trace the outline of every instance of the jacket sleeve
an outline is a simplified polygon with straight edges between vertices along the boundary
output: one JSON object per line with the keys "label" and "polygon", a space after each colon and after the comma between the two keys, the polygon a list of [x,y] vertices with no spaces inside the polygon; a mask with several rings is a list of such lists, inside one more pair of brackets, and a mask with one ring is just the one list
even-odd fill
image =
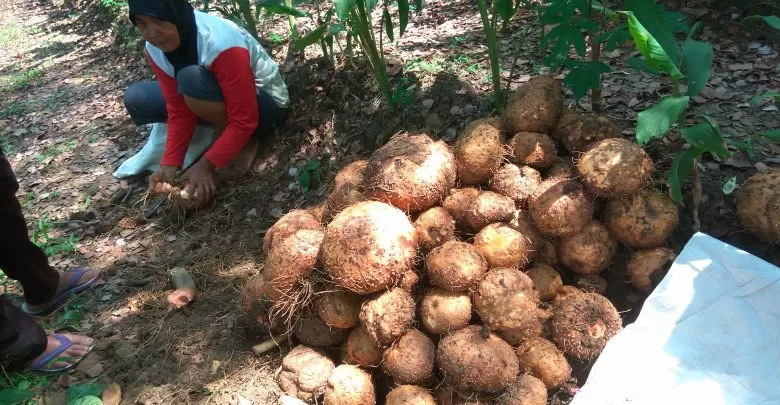
{"label": "jacket sleeve", "polygon": [[148,54],[147,54],[154,72],[160,84],[166,103],[166,107],[168,118],[167,123],[168,127],[165,151],[160,166],[169,166],[182,167],[185,155],[197,123],[197,117],[189,108],[183,98],[178,92],[176,80],[160,69]]}
{"label": "jacket sleeve", "polygon": [[211,65],[211,70],[215,75],[223,94],[226,106],[228,122],[222,134],[205,154],[206,158],[217,167],[225,167],[246,144],[253,135],[257,126],[259,118],[254,74],[250,64],[250,56],[248,50],[240,47],[234,47],[225,50],[217,57]]}

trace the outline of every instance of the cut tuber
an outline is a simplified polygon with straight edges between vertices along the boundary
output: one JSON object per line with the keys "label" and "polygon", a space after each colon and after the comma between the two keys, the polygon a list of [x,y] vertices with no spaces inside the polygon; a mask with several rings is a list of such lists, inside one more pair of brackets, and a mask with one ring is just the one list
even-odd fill
{"label": "cut tuber", "polygon": [[182,308],[190,304],[194,299],[198,292],[194,281],[184,267],[177,267],[170,270],[169,272],[174,291],[168,295],[168,302],[176,308]]}

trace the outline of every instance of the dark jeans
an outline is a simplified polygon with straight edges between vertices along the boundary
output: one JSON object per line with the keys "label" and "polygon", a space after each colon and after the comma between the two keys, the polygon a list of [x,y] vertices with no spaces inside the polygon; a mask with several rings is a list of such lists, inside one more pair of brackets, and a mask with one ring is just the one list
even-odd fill
{"label": "dark jeans", "polygon": [[[59,282],[59,274],[49,266],[47,256],[30,240],[21,207],[15,196],[18,186],[15,176],[5,156],[0,151],[0,223],[2,227],[0,234],[0,267],[7,277],[19,281],[23,288],[26,301],[32,305],[42,304],[54,298]],[[19,366],[37,356],[45,350],[47,340],[44,332],[32,317],[28,316],[8,301],[4,296],[0,295],[0,362],[7,367]]]}
{"label": "dark jeans", "polygon": [[[155,123],[163,123],[167,121],[166,103],[159,83],[155,81],[145,81],[132,84],[126,90],[124,96],[124,104],[130,116],[137,125],[143,125]],[[176,78],[179,93],[195,99],[209,101],[224,101],[224,96],[214,74],[200,66],[193,65],[180,70]],[[287,119],[287,108],[279,107],[271,96],[261,91],[257,96],[259,116],[258,125],[254,136],[263,137],[270,134]],[[199,124],[209,124],[203,120],[199,120]]]}

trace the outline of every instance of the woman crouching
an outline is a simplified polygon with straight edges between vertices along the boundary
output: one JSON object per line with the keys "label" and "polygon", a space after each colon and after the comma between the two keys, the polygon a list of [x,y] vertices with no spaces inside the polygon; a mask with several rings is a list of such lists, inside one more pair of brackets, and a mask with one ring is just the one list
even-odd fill
{"label": "woman crouching", "polygon": [[167,123],[167,138],[159,169],[149,177],[149,193],[166,193],[172,191],[171,183],[182,166],[196,126],[203,123],[214,127],[216,138],[208,149],[181,176],[188,181],[186,188],[189,195],[200,201],[209,202],[216,192],[215,169],[228,167],[235,172],[242,173],[250,169],[258,148],[258,138],[270,134],[286,119],[289,102],[287,89],[276,64],[257,41],[244,29],[225,19],[195,10],[187,0],[129,0],[129,18],[139,30],[146,43],[145,50],[157,80],[132,84],[125,92],[125,105],[135,124]]}

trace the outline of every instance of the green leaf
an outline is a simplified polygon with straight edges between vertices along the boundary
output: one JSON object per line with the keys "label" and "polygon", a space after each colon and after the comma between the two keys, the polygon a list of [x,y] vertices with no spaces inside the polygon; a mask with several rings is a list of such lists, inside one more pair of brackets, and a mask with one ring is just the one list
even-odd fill
{"label": "green leaf", "polygon": [[708,123],[711,127],[714,135],[717,137],[718,145],[715,149],[710,151],[716,153],[720,158],[725,159],[731,156],[731,154],[728,150],[726,141],[724,136],[721,131],[717,122],[715,119],[707,115],[702,115],[702,117],[706,123]]}
{"label": "green leaf", "polygon": [[625,0],[625,8],[630,11],[650,34],[660,45],[672,61],[678,61],[680,52],[674,30],[670,26],[668,22],[668,18],[663,17],[665,12],[662,6],[655,4],[655,0]]}
{"label": "green leaf", "polygon": [[654,75],[661,75],[661,72],[658,71],[649,66],[644,58],[639,57],[635,57],[628,60],[628,64],[631,68],[645,72]]}
{"label": "green leaf", "polygon": [[103,401],[99,398],[95,396],[89,395],[90,396],[85,396],[72,401],[68,401],[68,405],[103,405]]}
{"label": "green leaf", "polygon": [[[544,48],[548,46],[548,45],[553,42],[557,43],[564,42],[568,43],[568,33],[566,25],[561,24],[551,29],[540,41],[540,46]],[[568,46],[567,44],[567,50]]]}
{"label": "green leaf", "polygon": [[619,14],[613,10],[605,6],[604,4],[597,0],[593,0],[592,3],[593,9],[605,15],[605,17],[614,23],[619,23]]}
{"label": "green leaf", "polygon": [[755,154],[753,150],[752,141],[753,137],[747,137],[745,141],[740,141],[731,139],[727,139],[727,144],[731,145],[744,153],[748,158],[751,162],[755,160]]}
{"label": "green leaf", "polygon": [[598,88],[601,83],[600,74],[611,72],[609,66],[600,61],[582,62],[579,61],[574,63],[570,71],[564,79],[564,84],[571,88],[575,96],[576,101],[579,101],[582,97],[586,95],[588,90]]}
{"label": "green leaf", "polygon": [[83,397],[88,396],[93,396],[98,397],[103,393],[103,388],[100,384],[88,383],[87,384],[83,384],[72,386],[68,389],[68,399],[69,403]]}
{"label": "green leaf", "polygon": [[668,179],[670,186],[670,197],[676,202],[683,206],[682,187],[686,179],[690,174],[692,170],[694,162],[694,158],[692,154],[689,150],[682,151],[675,155],[668,173]]}
{"label": "green leaf", "polygon": [[582,18],[578,18],[573,20],[573,25],[577,27],[581,30],[588,32],[596,31],[600,29],[599,25],[592,21],[588,19]]}
{"label": "green leaf", "polygon": [[24,401],[28,400],[34,397],[34,394],[30,392],[25,390],[15,389],[4,389],[0,391],[0,403],[10,405],[20,403]]}
{"label": "green leaf", "polygon": [[724,183],[722,190],[724,195],[728,195],[732,193],[736,188],[736,176],[734,176]]}
{"label": "green leaf", "polygon": [[655,38],[649,33],[632,12],[627,12],[629,31],[634,39],[637,48],[644,57],[650,67],[663,72],[667,73],[673,77],[681,77],[682,75],[677,66],[670,56]]}
{"label": "green leaf", "polygon": [[780,143],[780,129],[775,129],[771,130],[765,131],[759,133],[758,135],[769,139],[777,143]]}
{"label": "green leaf", "polygon": [[680,135],[692,145],[703,152],[709,152],[715,154],[724,159],[730,155],[723,137],[720,130],[714,122],[705,119],[705,122],[683,128]]}
{"label": "green leaf", "polygon": [[346,21],[351,11],[355,8],[357,0],[334,0],[335,7],[338,18],[342,21]]}
{"label": "green leaf", "polygon": [[560,15],[557,15],[546,13],[540,16],[538,20],[540,24],[547,25],[555,25],[560,24],[567,20],[566,18]]}
{"label": "green leaf", "polygon": [[297,17],[307,17],[308,15],[307,13],[299,9],[282,4],[278,4],[280,5],[269,6],[265,8],[270,12],[281,15],[291,15]]}
{"label": "green leaf", "polygon": [[774,98],[776,102],[780,102],[780,92],[772,91],[766,91],[766,92],[762,94],[751,99],[750,104],[751,108],[757,105],[764,100],[770,98]]}
{"label": "green leaf", "polygon": [[333,36],[325,36],[323,40],[327,46],[332,58],[334,53],[333,46]]}
{"label": "green leaf", "polygon": [[323,21],[330,21],[336,10],[335,11],[335,7],[330,7],[325,14]]}
{"label": "green leaf", "polygon": [[688,33],[690,30],[690,28],[685,21],[687,16],[680,12],[666,11],[663,6],[659,6],[660,16],[661,14],[661,19],[674,33],[679,32]]}
{"label": "green leaf", "polygon": [[258,7],[265,8],[263,7],[268,7],[276,5],[283,4],[283,0],[261,0],[257,1],[254,1],[255,6]]}
{"label": "green leaf", "polygon": [[391,17],[386,7],[383,11],[383,16],[385,31],[391,43],[394,41],[393,32],[393,25]]}
{"label": "green leaf", "polygon": [[632,38],[630,34],[625,23],[622,23],[613,29],[600,34],[598,38],[598,42],[606,42],[605,51],[609,52],[613,51],[619,47],[626,41]]}
{"label": "green leaf", "polygon": [[580,29],[576,26],[572,26],[569,30],[569,37],[572,42],[572,44],[577,52],[579,56],[584,58],[586,54],[586,44],[584,35]]}
{"label": "green leaf", "polygon": [[543,62],[547,66],[554,70],[558,69],[560,66],[564,65],[567,60],[569,60],[568,56],[568,52],[570,47],[567,41],[562,41],[556,43],[552,48],[550,54]]}
{"label": "green leaf", "polygon": [[318,27],[306,35],[300,38],[296,42],[296,48],[302,50],[311,45],[319,41],[324,35],[328,27],[327,23]]}
{"label": "green leaf", "polygon": [[272,13],[280,14],[285,15],[290,15],[298,17],[305,17],[309,15],[307,13],[299,9],[285,5],[283,0],[263,0],[255,3],[256,7],[256,17],[260,9],[265,9]]}
{"label": "green leaf", "polygon": [[298,172],[298,182],[301,188],[304,192],[308,191],[311,185],[311,175],[309,171],[307,170],[303,170]]}
{"label": "green leaf", "polygon": [[399,36],[403,36],[404,33],[408,24],[409,12],[409,0],[398,0],[399,24]]}
{"label": "green leaf", "polygon": [[576,13],[578,9],[583,13],[587,13],[589,5],[588,0],[568,0],[564,1],[546,1],[549,5],[544,13],[551,16],[555,15],[560,16],[565,20],[570,20],[572,16]]}
{"label": "green leaf", "polygon": [[60,315],[60,319],[66,321],[80,321],[84,319],[84,317],[83,313],[79,310],[70,310],[72,311],[67,311]]}
{"label": "green leaf", "polygon": [[691,97],[698,95],[709,80],[710,76],[711,67],[714,55],[712,45],[706,42],[688,39],[684,42],[682,54],[682,63],[688,82],[688,90],[687,94]]}
{"label": "green leaf", "polygon": [[342,23],[334,23],[336,24],[332,24],[328,27],[326,35],[324,36],[333,36],[339,34],[339,33],[347,31],[346,26]]}
{"label": "green leaf", "polygon": [[378,4],[379,0],[365,0],[365,4],[367,12],[369,12],[373,10],[376,6]]}
{"label": "green leaf", "polygon": [[690,99],[688,96],[676,97],[666,96],[655,105],[639,113],[637,120],[637,130],[636,137],[639,144],[644,145],[653,140],[659,138],[668,132],[687,107]]}
{"label": "green leaf", "polygon": [[419,13],[422,11],[424,4],[424,0],[416,0],[415,3],[416,12]]}
{"label": "green leaf", "polygon": [[[567,59],[570,49],[572,45],[581,57],[585,57],[586,47],[585,38],[582,32],[575,22],[569,21],[568,22],[560,24],[550,30],[541,40],[540,46],[544,48],[553,43],[549,60],[562,61]],[[551,67],[555,68],[560,64],[553,64]]]}
{"label": "green leaf", "polygon": [[765,16],[760,17],[771,27],[777,30],[780,30],[780,18],[774,15],[769,15]]}
{"label": "green leaf", "polygon": [[504,21],[508,21],[513,16],[514,12],[513,5],[514,7],[514,2],[511,0],[495,0],[494,4],[494,8],[497,13]]}

